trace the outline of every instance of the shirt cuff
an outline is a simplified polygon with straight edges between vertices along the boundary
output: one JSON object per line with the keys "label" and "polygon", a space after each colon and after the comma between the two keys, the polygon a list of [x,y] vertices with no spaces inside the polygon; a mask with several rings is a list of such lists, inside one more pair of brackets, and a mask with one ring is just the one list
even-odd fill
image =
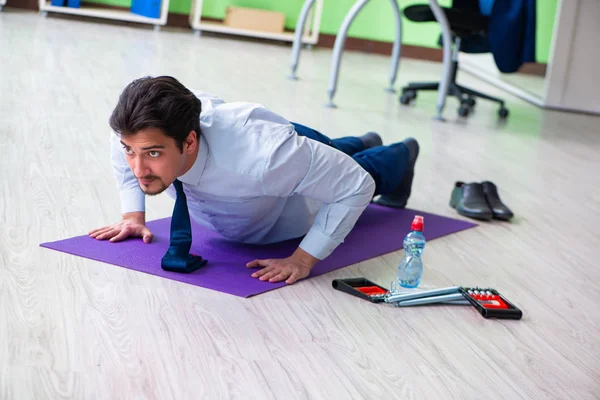
{"label": "shirt cuff", "polygon": [[335,242],[332,238],[316,228],[312,227],[305,236],[299,246],[302,249],[317,259],[322,260],[328,257],[340,243]]}
{"label": "shirt cuff", "polygon": [[145,195],[139,187],[137,186],[129,189],[123,189],[120,191],[121,209],[123,214],[133,212],[145,212]]}

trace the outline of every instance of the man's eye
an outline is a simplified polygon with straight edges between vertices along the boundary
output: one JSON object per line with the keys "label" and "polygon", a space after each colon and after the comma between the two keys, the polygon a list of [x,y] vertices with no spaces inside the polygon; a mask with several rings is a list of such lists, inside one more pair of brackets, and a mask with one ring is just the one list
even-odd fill
{"label": "man's eye", "polygon": [[134,154],[133,153],[132,149],[130,148],[124,148],[124,150],[125,154],[130,155]]}
{"label": "man's eye", "polygon": [[149,156],[155,158],[157,157],[161,154],[160,153],[159,151],[151,151],[147,154],[151,155]]}

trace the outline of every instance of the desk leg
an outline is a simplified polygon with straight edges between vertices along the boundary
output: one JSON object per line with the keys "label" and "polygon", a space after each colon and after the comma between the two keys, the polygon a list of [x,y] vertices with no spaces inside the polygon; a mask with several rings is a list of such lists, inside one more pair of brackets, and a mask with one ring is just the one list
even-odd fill
{"label": "desk leg", "polygon": [[436,19],[441,26],[443,39],[443,70],[438,92],[437,111],[436,120],[443,120],[442,113],[445,106],[446,97],[448,90],[452,67],[451,52],[452,43],[450,26],[444,12],[441,8],[436,0],[429,0],[429,4]]}
{"label": "desk leg", "polygon": [[390,0],[392,5],[396,21],[396,32],[392,55],[392,63],[390,75],[390,86],[385,90],[391,93],[395,93],[394,86],[397,75],[399,63],[401,55],[402,31],[402,24],[401,13],[398,5],[396,0]]}
{"label": "desk leg", "polygon": [[310,10],[316,0],[306,0],[300,13],[295,30],[295,34],[293,43],[292,54],[291,74],[290,79],[294,80],[298,79],[296,72],[298,66],[301,48],[302,46],[302,35],[303,35],[307,17],[308,17]]}
{"label": "desk leg", "polygon": [[355,3],[346,16],[344,20],[341,28],[336,37],[336,40],[334,46],[328,93],[329,97],[329,102],[326,107],[334,108],[336,107],[332,100],[336,90],[341,57],[349,27],[354,19],[360,11],[369,0],[360,0]]}

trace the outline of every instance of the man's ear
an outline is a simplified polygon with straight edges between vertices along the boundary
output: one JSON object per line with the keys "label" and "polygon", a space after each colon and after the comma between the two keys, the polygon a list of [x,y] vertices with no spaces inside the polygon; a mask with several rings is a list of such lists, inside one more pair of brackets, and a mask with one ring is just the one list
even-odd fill
{"label": "man's ear", "polygon": [[188,135],[184,143],[184,152],[188,154],[193,154],[196,149],[199,143],[198,136],[197,134],[193,129]]}

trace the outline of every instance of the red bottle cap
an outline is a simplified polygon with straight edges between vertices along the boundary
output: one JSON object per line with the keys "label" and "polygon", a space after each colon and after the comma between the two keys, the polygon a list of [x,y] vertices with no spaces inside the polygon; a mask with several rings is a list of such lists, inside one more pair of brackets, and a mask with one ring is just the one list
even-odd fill
{"label": "red bottle cap", "polygon": [[424,228],[424,217],[419,215],[415,216],[411,226],[411,228],[413,231],[417,231],[422,232]]}

